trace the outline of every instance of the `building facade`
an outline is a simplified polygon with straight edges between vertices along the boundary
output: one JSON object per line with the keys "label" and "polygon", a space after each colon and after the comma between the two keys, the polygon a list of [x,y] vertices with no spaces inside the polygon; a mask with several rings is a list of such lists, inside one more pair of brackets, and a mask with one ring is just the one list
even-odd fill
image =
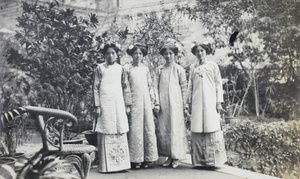
{"label": "building facade", "polygon": [[[141,1],[135,0],[57,0],[59,3],[61,8],[66,8],[75,9],[75,14],[84,18],[87,18],[90,13],[95,13],[99,21],[98,29],[91,29],[96,33],[100,33],[110,28],[113,21],[116,22],[121,26],[118,27],[127,27],[131,30],[135,29],[138,23],[142,23],[143,18],[142,17],[144,13],[158,14],[176,9],[176,4],[182,5],[185,4],[194,5],[196,0],[145,0]],[[16,26],[17,22],[16,18],[22,14],[22,1],[26,1],[29,3],[35,3],[37,0],[0,0],[0,34],[4,35],[14,34],[14,32],[17,28]],[[178,17],[178,21],[176,25],[176,32],[181,34],[180,40],[184,45],[185,50],[189,52],[193,41],[211,41],[202,36],[203,28],[199,22],[191,21],[186,17],[182,16]],[[54,1],[52,0],[38,0],[38,3],[43,4],[47,4]],[[195,57],[190,53],[187,53],[188,60]]]}

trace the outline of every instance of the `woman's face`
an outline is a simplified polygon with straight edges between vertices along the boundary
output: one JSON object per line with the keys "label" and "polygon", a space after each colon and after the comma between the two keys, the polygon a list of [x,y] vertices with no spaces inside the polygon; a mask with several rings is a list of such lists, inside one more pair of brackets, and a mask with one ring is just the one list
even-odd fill
{"label": "woman's face", "polygon": [[111,64],[116,61],[117,57],[117,55],[116,51],[112,48],[108,48],[108,49],[105,54],[105,58],[107,61],[107,62]]}
{"label": "woman's face", "polygon": [[132,55],[132,56],[134,62],[139,62],[143,59],[143,55],[142,51],[138,48],[137,51],[136,49]]}
{"label": "woman's face", "polygon": [[195,51],[195,54],[198,59],[198,60],[203,61],[201,60],[205,59],[206,55],[206,53],[205,49],[200,46],[198,46]]}
{"label": "woman's face", "polygon": [[163,56],[168,64],[169,63],[170,63],[174,61],[175,59],[175,55],[173,51],[169,49],[165,49],[167,50],[163,53]]}

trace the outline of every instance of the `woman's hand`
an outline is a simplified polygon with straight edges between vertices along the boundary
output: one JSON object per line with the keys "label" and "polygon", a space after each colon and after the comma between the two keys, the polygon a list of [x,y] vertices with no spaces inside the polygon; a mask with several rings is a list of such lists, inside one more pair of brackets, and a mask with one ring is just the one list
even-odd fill
{"label": "woman's hand", "polygon": [[190,110],[190,105],[188,104],[186,104],[183,110],[184,112],[184,117],[188,117],[188,119],[191,115]]}
{"label": "woman's hand", "polygon": [[184,108],[184,116],[186,117],[190,117],[191,115],[191,105],[190,104],[186,104]]}
{"label": "woman's hand", "polygon": [[101,115],[101,107],[100,106],[96,106],[94,110],[95,114],[97,117]]}
{"label": "woman's hand", "polygon": [[131,106],[126,106],[126,114],[129,115],[131,114]]}
{"label": "woman's hand", "polygon": [[185,117],[189,118],[191,115],[188,109],[184,109],[184,117]]}
{"label": "woman's hand", "polygon": [[157,116],[158,115],[160,110],[160,106],[156,104],[153,109],[154,114]]}
{"label": "woman's hand", "polygon": [[217,102],[216,107],[217,112],[220,113],[223,109],[222,104],[219,102]]}

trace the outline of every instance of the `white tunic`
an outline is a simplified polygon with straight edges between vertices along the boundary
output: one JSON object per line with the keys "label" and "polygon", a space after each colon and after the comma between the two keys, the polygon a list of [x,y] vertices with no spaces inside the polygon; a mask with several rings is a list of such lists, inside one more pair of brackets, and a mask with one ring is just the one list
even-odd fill
{"label": "white tunic", "polygon": [[130,153],[130,158],[131,162],[139,163],[145,161],[150,162],[158,160],[157,142],[155,132],[155,126],[153,117],[152,108],[154,101],[154,92],[152,86],[152,81],[148,67],[141,63],[139,63],[136,67],[131,64],[124,67],[126,76],[130,85],[130,92],[128,89],[129,94],[124,95],[131,98],[129,99],[125,99],[126,102],[131,102],[131,104],[126,103],[131,106],[132,113],[131,114],[131,118],[129,118],[129,126],[130,130],[128,134],[128,138]]}
{"label": "white tunic", "polygon": [[181,159],[185,157],[188,150],[188,145],[186,135],[186,128],[184,118],[183,110],[185,105],[186,91],[186,79],[185,70],[179,65],[174,62],[168,66],[164,65],[159,67],[159,78],[158,85],[159,93],[160,109],[159,118],[157,124],[157,131],[158,151],[161,156],[166,156],[170,157],[174,159]]}
{"label": "white tunic", "polygon": [[223,93],[221,77],[218,65],[215,62],[207,61],[200,65],[199,63],[191,65],[190,70],[189,82],[188,89],[188,103],[192,104],[191,127],[191,131],[197,133],[205,133],[214,132],[220,129],[220,116],[218,112],[217,114],[216,107],[216,102],[223,102]]}
{"label": "white tunic", "polygon": [[122,84],[122,75],[123,71],[122,66],[116,63],[112,65],[108,65],[105,63],[99,65],[95,70],[94,75],[93,91],[94,97],[94,106],[101,106],[101,112],[100,117],[98,117],[95,131],[100,133],[107,134],[120,134],[125,133],[129,131],[128,122],[125,110],[125,106],[124,102]]}

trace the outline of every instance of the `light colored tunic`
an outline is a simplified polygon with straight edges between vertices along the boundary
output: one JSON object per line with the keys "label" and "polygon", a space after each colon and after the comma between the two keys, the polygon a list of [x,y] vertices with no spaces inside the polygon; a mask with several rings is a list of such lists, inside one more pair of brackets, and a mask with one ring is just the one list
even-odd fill
{"label": "light colored tunic", "polygon": [[191,127],[191,150],[192,166],[219,166],[223,164],[227,161],[223,132],[220,127],[220,116],[216,110],[216,106],[217,102],[223,102],[223,93],[221,77],[220,73],[219,68],[216,63],[208,61],[204,61],[203,64],[196,63],[198,64],[191,65],[188,89],[189,89],[187,102],[192,104]]}
{"label": "light colored tunic", "polygon": [[181,159],[185,157],[188,150],[188,147],[186,133],[186,128],[184,118],[183,110],[185,105],[186,89],[187,84],[185,70],[180,66],[174,62],[168,66],[160,66],[158,70],[159,70],[158,86],[159,93],[160,109],[159,117],[157,125],[157,129],[158,151],[161,156],[171,157],[173,159]]}
{"label": "light colored tunic", "polygon": [[122,66],[116,63],[109,65],[104,63],[101,64],[95,69],[94,76],[93,88],[94,102],[95,107],[100,106],[101,108],[101,114],[97,119],[95,131],[98,133],[98,153],[99,163],[98,170],[101,172],[111,172],[124,170],[130,168],[130,162],[128,145],[127,138],[127,133],[129,129],[128,122],[125,110],[124,98],[123,97],[123,92],[126,88],[126,85],[122,85],[124,81],[122,81],[123,74],[123,70]]}
{"label": "light colored tunic", "polygon": [[94,73],[94,82],[93,86],[94,102],[94,106],[101,106],[101,113],[100,117],[98,117],[95,131],[106,134],[120,134],[128,132],[129,130],[128,122],[125,110],[125,105],[123,96],[122,81],[123,70],[121,65],[115,63],[112,65],[108,65],[105,63],[98,65]]}
{"label": "light colored tunic", "polygon": [[199,133],[206,132],[204,133],[220,130],[220,116],[218,112],[217,114],[216,107],[216,102],[223,102],[223,93],[221,77],[218,65],[215,62],[207,61],[202,65],[196,64],[191,65],[190,69],[190,73],[188,89],[188,103],[192,104],[191,123],[191,131]]}
{"label": "light colored tunic", "polygon": [[124,96],[131,98],[126,100],[126,105],[131,105],[131,116],[129,119],[129,130],[128,136],[130,156],[130,161],[135,163],[148,162],[152,162],[158,160],[157,143],[155,132],[155,127],[152,110],[153,103],[155,98],[153,89],[152,84],[151,76],[148,67],[141,63],[139,63],[136,67],[131,64],[124,67],[125,71],[125,75],[127,78],[129,83],[130,89],[128,93]]}

